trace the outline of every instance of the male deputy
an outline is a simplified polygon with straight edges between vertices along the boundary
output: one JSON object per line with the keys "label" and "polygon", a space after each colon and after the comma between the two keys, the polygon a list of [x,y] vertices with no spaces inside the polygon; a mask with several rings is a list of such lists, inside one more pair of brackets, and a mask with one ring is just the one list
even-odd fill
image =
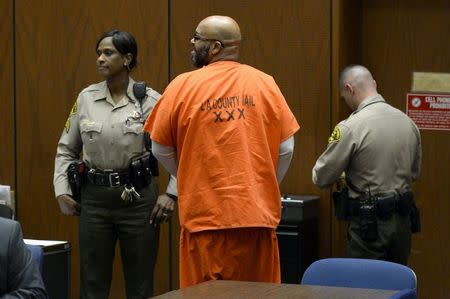
{"label": "male deputy", "polygon": [[272,77],[256,69],[238,62],[241,33],[238,25],[233,19],[223,16],[210,16],[199,23],[192,40],[192,63],[200,69],[180,75],[170,83],[146,124],[145,129],[150,132],[153,143],[152,151],[170,173],[177,176],[179,189],[178,199],[181,229],[180,240],[180,286],[184,287],[213,279],[280,282],[280,271],[278,247],[275,229],[280,219],[280,193],[278,184],[283,179],[291,160],[294,144],[293,134],[300,128],[282,94]]}
{"label": "male deputy", "polygon": [[[322,188],[335,183],[344,171],[349,193],[342,193],[335,201],[338,218],[349,219],[348,236],[348,253],[350,257],[380,259],[406,264],[410,253],[411,243],[411,225],[410,218],[416,223],[418,216],[412,212],[417,211],[412,198],[411,185],[419,177],[421,161],[421,143],[419,130],[410,118],[399,110],[389,105],[377,91],[376,83],[368,69],[357,64],[346,68],[341,73],[339,85],[341,95],[353,112],[350,116],[335,127],[327,148],[317,161],[312,172],[313,183]],[[413,226],[413,230],[419,229]]]}

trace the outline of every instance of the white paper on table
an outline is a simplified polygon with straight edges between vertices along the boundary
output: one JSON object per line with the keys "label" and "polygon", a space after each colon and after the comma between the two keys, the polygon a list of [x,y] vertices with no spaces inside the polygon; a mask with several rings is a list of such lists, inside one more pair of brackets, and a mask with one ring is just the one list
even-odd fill
{"label": "white paper on table", "polygon": [[24,239],[24,243],[30,245],[35,245],[42,246],[45,252],[52,249],[58,249],[56,248],[62,249],[66,249],[70,248],[70,244],[66,241],[52,240],[46,240],[28,239]]}

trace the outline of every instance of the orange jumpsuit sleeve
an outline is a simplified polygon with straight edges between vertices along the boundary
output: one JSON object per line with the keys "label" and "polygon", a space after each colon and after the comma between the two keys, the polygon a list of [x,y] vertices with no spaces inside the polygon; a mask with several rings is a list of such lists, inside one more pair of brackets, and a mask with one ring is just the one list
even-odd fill
{"label": "orange jumpsuit sleeve", "polygon": [[153,109],[144,126],[144,131],[150,133],[151,139],[159,143],[159,144],[174,147],[176,147],[176,125],[173,125],[173,106],[174,100],[173,93],[167,88],[163,95]]}
{"label": "orange jumpsuit sleeve", "polygon": [[291,111],[279,87],[275,84],[276,91],[277,95],[280,99],[280,110],[281,114],[280,118],[281,130],[281,138],[280,143],[286,140],[297,132],[301,128],[297,121],[294,115]]}

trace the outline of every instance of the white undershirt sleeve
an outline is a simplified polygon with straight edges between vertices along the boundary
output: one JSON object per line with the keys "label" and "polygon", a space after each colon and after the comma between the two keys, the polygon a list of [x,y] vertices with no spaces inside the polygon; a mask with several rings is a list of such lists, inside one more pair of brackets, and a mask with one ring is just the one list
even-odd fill
{"label": "white undershirt sleeve", "polygon": [[178,196],[176,175],[177,175],[178,164],[177,155],[174,147],[166,146],[160,144],[152,140],[152,152],[155,157],[163,166],[170,174],[170,179],[167,187],[166,192]]}
{"label": "white undershirt sleeve", "polygon": [[279,147],[279,154],[277,172],[277,179],[278,183],[281,183],[290,165],[292,159],[294,148],[294,136],[291,136],[280,144]]}

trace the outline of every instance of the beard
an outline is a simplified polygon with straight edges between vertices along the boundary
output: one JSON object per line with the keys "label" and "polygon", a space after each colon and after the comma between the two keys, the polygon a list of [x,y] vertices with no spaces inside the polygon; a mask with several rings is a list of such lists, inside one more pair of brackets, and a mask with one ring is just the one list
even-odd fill
{"label": "beard", "polygon": [[209,45],[206,45],[196,51],[195,47],[192,53],[192,58],[191,56],[192,63],[195,67],[200,68],[204,66],[208,65],[209,61],[208,60],[208,55],[210,47]]}

